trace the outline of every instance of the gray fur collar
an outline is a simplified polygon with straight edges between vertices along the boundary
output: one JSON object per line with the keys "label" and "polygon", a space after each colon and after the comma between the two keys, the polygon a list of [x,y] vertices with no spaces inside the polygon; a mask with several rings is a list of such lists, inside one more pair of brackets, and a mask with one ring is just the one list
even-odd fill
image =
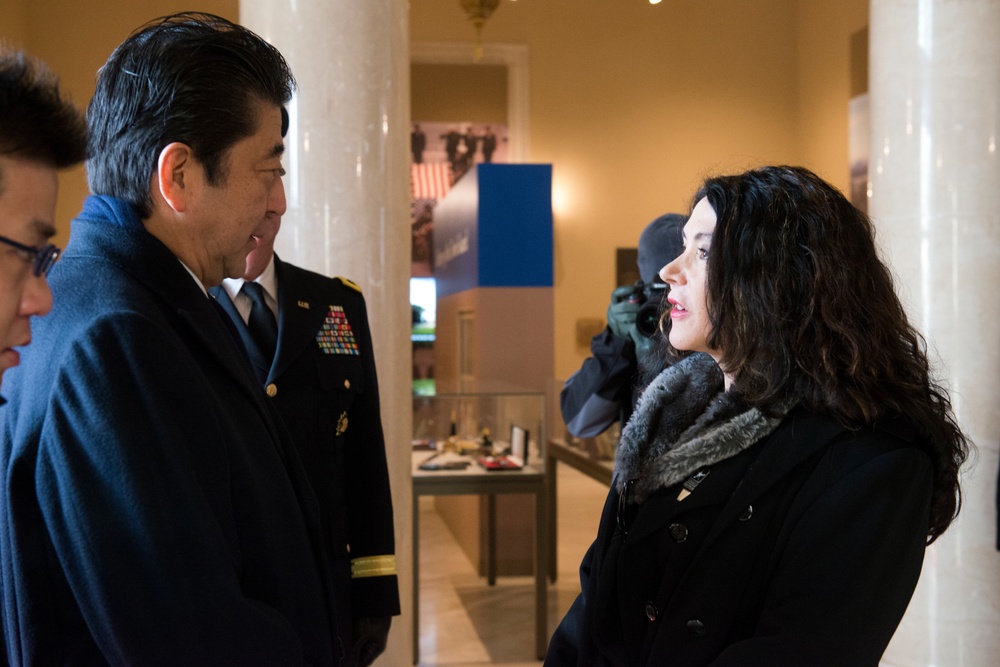
{"label": "gray fur collar", "polygon": [[616,457],[614,484],[620,492],[627,480],[636,479],[628,498],[630,504],[640,504],[654,492],[683,481],[699,469],[735,456],[774,431],[784,416],[769,417],[742,402],[735,393],[722,391],[723,379],[716,362],[707,354],[695,353],[660,373],[643,392],[632,416],[623,431]]}

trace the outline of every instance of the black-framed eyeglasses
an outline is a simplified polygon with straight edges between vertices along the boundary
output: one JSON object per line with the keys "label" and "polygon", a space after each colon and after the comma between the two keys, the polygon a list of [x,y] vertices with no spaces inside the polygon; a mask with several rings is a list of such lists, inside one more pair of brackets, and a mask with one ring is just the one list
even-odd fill
{"label": "black-framed eyeglasses", "polygon": [[46,277],[58,259],[62,250],[53,244],[46,244],[40,247],[34,247],[23,244],[1,235],[0,236],[0,242],[10,246],[26,254],[28,260],[32,262],[32,266],[33,274],[37,277]]}

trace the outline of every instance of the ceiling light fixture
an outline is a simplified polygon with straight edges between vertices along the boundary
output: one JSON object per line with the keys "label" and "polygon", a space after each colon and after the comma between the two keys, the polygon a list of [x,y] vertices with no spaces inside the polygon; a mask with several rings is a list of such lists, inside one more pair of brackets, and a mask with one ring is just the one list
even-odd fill
{"label": "ceiling light fixture", "polygon": [[[476,32],[476,41],[474,51],[474,58],[476,62],[482,61],[483,55],[482,30],[485,24],[490,18],[499,6],[501,0],[460,0],[460,3],[468,19],[474,25]],[[659,4],[662,0],[649,0],[649,3],[653,5]]]}
{"label": "ceiling light fixture", "polygon": [[476,30],[476,41],[474,53],[474,58],[476,62],[482,61],[483,56],[482,29],[486,22],[497,8],[499,4],[499,0],[460,0],[461,5],[467,16],[474,26]]}

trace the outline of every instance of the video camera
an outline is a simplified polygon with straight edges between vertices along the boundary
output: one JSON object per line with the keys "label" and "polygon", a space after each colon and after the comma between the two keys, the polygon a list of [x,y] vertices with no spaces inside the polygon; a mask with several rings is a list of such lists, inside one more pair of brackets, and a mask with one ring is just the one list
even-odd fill
{"label": "video camera", "polygon": [[663,300],[668,288],[667,284],[656,278],[651,284],[640,280],[635,283],[633,294],[629,297],[628,302],[642,304],[637,313],[635,325],[638,332],[646,338],[651,338],[657,333],[659,326],[659,320],[662,313]]}

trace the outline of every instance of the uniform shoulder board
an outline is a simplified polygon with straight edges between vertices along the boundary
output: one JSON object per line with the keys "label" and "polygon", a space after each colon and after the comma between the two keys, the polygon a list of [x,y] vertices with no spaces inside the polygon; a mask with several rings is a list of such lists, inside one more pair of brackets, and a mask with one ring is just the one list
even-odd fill
{"label": "uniform shoulder board", "polygon": [[343,285],[356,291],[361,294],[362,290],[360,286],[352,281],[339,275],[336,279],[340,281]]}

